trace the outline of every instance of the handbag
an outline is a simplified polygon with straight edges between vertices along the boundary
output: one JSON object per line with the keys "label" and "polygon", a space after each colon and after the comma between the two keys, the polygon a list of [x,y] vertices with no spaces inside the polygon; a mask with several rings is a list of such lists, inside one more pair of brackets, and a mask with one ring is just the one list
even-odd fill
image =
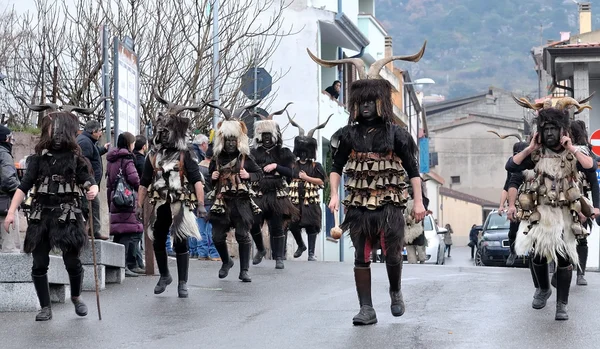
{"label": "handbag", "polygon": [[130,186],[125,179],[122,169],[122,159],[121,164],[118,175],[117,176],[115,188],[113,192],[112,199],[112,203],[115,207],[120,208],[131,208],[135,206],[135,200],[134,193]]}

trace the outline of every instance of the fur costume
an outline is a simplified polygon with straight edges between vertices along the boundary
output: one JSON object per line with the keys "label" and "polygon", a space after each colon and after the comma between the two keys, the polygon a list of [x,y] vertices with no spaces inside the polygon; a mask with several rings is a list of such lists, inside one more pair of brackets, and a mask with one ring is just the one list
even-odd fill
{"label": "fur costume", "polygon": [[416,239],[424,232],[422,223],[417,223],[412,216],[411,213],[413,209],[414,201],[411,199],[409,199],[406,204],[405,219],[405,225],[404,232],[405,230],[404,241],[405,244],[410,244]]}
{"label": "fur costume", "polygon": [[[519,189],[517,218],[521,220],[515,246],[515,252],[519,255],[525,255],[530,251],[549,260],[557,260],[557,254],[576,265],[578,264],[577,245],[577,239],[583,238],[589,234],[579,220],[578,212],[584,213],[591,211],[591,206],[582,193],[581,177],[577,168],[577,158],[567,150],[554,151],[543,146],[542,148],[532,153],[531,158],[533,165],[533,171],[524,171],[525,180]],[[548,101],[532,105],[524,97],[516,101],[521,105],[538,111],[537,124],[538,132],[541,132],[546,124],[553,124],[561,129],[561,135],[569,130],[569,118],[568,107],[573,106],[577,107],[576,114],[590,106],[580,106],[579,102],[569,96],[558,101],[554,108]]]}
{"label": "fur costume", "polygon": [[[197,163],[195,152],[187,144],[186,137],[190,120],[179,115],[182,111],[189,110],[196,112],[200,111],[201,106],[179,106],[165,100],[155,93],[156,100],[168,107],[166,112],[160,114],[156,123],[153,142],[154,147],[149,153],[149,158],[154,171],[153,181],[148,190],[151,203],[154,207],[147,230],[149,238],[154,239],[154,226],[158,218],[157,211],[160,206],[169,204],[172,216],[172,225],[169,233],[175,238],[181,240],[190,237],[201,239],[196,220],[195,212],[197,200],[194,187],[188,182],[188,173],[186,173],[185,158],[190,158]],[[163,136],[164,131],[168,133],[167,137]]]}

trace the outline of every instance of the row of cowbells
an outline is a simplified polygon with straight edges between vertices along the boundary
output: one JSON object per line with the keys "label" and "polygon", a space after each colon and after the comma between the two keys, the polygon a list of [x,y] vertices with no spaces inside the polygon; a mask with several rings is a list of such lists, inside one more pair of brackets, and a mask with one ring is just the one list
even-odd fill
{"label": "row of cowbells", "polygon": [[399,188],[401,190],[407,187],[407,184],[403,181],[403,177],[396,176],[392,176],[390,180],[388,177],[383,177],[379,176],[381,177],[371,179],[370,184],[367,179],[363,179],[349,178],[345,185],[346,188],[351,190],[354,189],[369,190],[384,189],[390,186]]}
{"label": "row of cowbells", "polygon": [[347,174],[354,173],[367,172],[371,176],[375,176],[377,173],[385,171],[397,173],[404,171],[403,167],[398,162],[389,160],[369,161],[365,161],[349,160],[345,167],[345,171]]}
{"label": "row of cowbells", "polygon": [[299,186],[300,183],[304,182],[304,188],[305,190],[312,189],[322,189],[325,187],[322,185],[318,185],[299,179],[294,179],[290,184],[289,186],[290,190],[298,190]]}
{"label": "row of cowbells", "polygon": [[[219,196],[214,202],[210,210],[212,212],[218,214],[223,214],[226,212],[225,209],[225,203],[221,196]],[[262,211],[258,205],[250,198],[250,201],[252,209],[254,215],[259,215]]]}
{"label": "row of cowbells", "polygon": [[[310,204],[320,204],[321,202],[319,196],[314,197],[314,196],[309,197],[305,196],[303,201],[303,205],[306,206],[307,206]],[[300,200],[298,196],[290,196],[290,198],[292,202],[294,205],[298,205],[300,204]]]}
{"label": "row of cowbells", "polygon": [[391,203],[394,205],[399,206],[403,205],[407,200],[396,193],[390,191],[382,196],[372,195],[368,197],[363,195],[350,193],[344,200],[343,204],[347,206],[364,207],[370,210],[374,210],[386,204]]}

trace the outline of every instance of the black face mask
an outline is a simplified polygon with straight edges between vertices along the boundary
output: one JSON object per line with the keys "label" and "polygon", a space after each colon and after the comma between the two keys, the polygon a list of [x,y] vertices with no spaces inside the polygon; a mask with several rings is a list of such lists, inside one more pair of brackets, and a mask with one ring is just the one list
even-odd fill
{"label": "black face mask", "polygon": [[552,149],[557,148],[560,144],[561,133],[561,129],[557,125],[551,124],[545,124],[542,130],[542,144],[546,147]]}
{"label": "black face mask", "polygon": [[262,145],[264,148],[272,148],[274,145],[272,137],[273,136],[269,133],[264,133],[261,135],[261,139]]}
{"label": "black face mask", "polygon": [[357,107],[359,107],[359,111],[358,111],[360,119],[367,121],[371,121],[378,117],[377,109],[375,101],[368,101],[362,103]]}
{"label": "black face mask", "polygon": [[230,154],[234,153],[238,150],[237,145],[238,147],[238,142],[236,137],[226,137],[224,141],[224,146],[223,148],[225,152]]}

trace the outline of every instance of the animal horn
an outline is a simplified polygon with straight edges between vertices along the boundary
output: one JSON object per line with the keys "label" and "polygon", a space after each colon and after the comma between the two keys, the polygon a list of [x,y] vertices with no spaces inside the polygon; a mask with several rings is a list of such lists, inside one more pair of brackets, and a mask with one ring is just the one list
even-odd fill
{"label": "animal horn", "polygon": [[522,107],[531,109],[536,110],[538,110],[544,108],[544,103],[541,103],[531,104],[531,102],[525,98],[524,97],[520,98],[516,98],[513,93],[512,97],[515,102]]}
{"label": "animal horn", "polygon": [[30,104],[27,101],[24,97],[20,96],[16,96],[16,98],[22,101],[27,107],[28,108],[33,111],[43,111],[47,110],[56,111],[58,110],[58,106],[56,104],[52,103],[45,103],[40,105]]}
{"label": "animal horn", "polygon": [[272,113],[268,115],[265,119],[266,120],[272,120],[274,115],[281,115],[287,108],[290,104],[293,104],[293,102],[290,102],[286,104],[286,106],[282,109],[278,111]]}
{"label": "animal horn", "polygon": [[564,97],[560,99],[559,99],[557,103],[556,104],[556,108],[560,110],[565,110],[569,108],[570,106],[574,106],[577,107],[577,111],[573,114],[578,114],[582,112],[583,110],[588,109],[592,109],[592,107],[588,105],[581,106],[578,101],[571,97]]}
{"label": "animal horn", "polygon": [[350,63],[354,65],[358,74],[360,79],[365,79],[367,78],[365,62],[358,58],[346,58],[335,60],[326,60],[316,57],[307,47],[307,51],[311,59],[318,64],[324,67],[331,68],[341,64]]}
{"label": "animal horn", "polygon": [[512,134],[502,135],[497,132],[492,130],[491,130],[486,131],[492,133],[496,135],[501,139],[505,139],[509,137],[513,137],[517,138],[521,143],[522,141],[522,136],[516,133]]}
{"label": "animal horn", "polygon": [[68,112],[74,112],[86,115],[89,115],[93,113],[105,100],[110,99],[106,97],[101,97],[98,101],[95,107],[91,108],[83,108],[78,106],[70,105],[65,105],[61,106],[61,110]]}
{"label": "animal horn", "polygon": [[289,115],[289,114],[286,109],[286,113],[289,120],[292,125],[298,128],[299,133],[299,137],[303,137],[305,133],[304,129],[298,124],[294,121],[293,120]]}
{"label": "animal horn", "polygon": [[596,91],[595,91],[591,93],[588,97],[578,101],[580,103],[578,104],[582,104],[586,103],[594,96]]}
{"label": "animal horn", "polygon": [[156,100],[160,103],[168,107],[166,108],[169,110],[171,110],[175,105],[175,104],[169,101],[168,101],[161,96],[159,94],[157,90],[155,88],[153,91],[153,94]]}
{"label": "animal horn", "polygon": [[334,114],[330,114],[327,119],[323,124],[319,125],[318,126],[314,128],[309,131],[307,136],[310,138],[312,138],[313,135],[316,130],[324,128],[330,119]]}
{"label": "animal horn", "polygon": [[414,55],[406,56],[393,56],[380,59],[375,62],[371,65],[367,74],[367,78],[374,79],[379,78],[379,74],[382,68],[387,64],[393,61],[398,60],[414,62],[418,62],[423,56],[426,48],[427,41],[425,41],[420,51]]}
{"label": "animal horn", "polygon": [[211,101],[203,103],[211,108],[215,108],[221,111],[226,120],[230,120],[232,116],[230,111],[229,110],[224,108],[219,105],[215,105],[210,102],[214,102],[214,100]]}
{"label": "animal horn", "polygon": [[233,112],[233,118],[238,119],[239,119],[243,112],[249,109],[255,108],[257,106],[262,102],[262,100],[258,100],[258,101],[252,103],[248,105],[241,107],[237,109]]}
{"label": "animal horn", "polygon": [[177,115],[182,112],[186,110],[189,110],[195,112],[199,112],[203,109],[203,105],[182,106],[178,105],[174,105],[173,107],[168,110],[168,112],[172,115]]}

